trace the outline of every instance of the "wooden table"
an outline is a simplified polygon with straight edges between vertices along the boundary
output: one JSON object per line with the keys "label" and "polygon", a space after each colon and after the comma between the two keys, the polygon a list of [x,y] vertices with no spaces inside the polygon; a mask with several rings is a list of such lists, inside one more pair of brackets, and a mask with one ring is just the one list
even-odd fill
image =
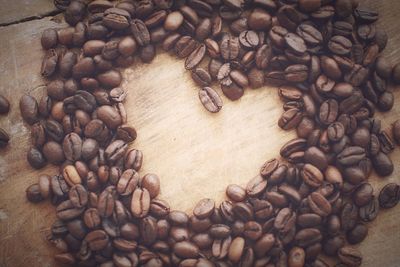
{"label": "wooden table", "polygon": [[[169,201],[173,209],[181,209],[189,212],[197,201],[205,197],[215,198],[219,203],[224,196],[224,188],[231,183],[245,185],[248,179],[257,174],[259,168],[265,160],[278,156],[281,145],[293,137],[296,133],[282,131],[277,125],[278,118],[282,111],[282,105],[275,88],[266,87],[256,90],[247,89],[241,101],[231,102],[224,97],[224,107],[219,114],[208,114],[198,101],[197,88],[184,68],[182,60],[161,52],[151,65],[138,63],[125,71],[124,87],[129,93],[126,105],[129,116],[129,123],[138,129],[138,137],[132,146],[142,150],[145,156],[141,175],[150,172],[157,173],[161,178],[161,197]],[[48,202],[37,204],[28,203],[25,197],[25,188],[36,181],[40,173],[56,174],[57,168],[50,166],[38,171],[32,170],[26,160],[26,152],[30,146],[29,129],[21,120],[18,104],[21,95],[27,93],[37,97],[43,94],[45,81],[40,78],[39,71],[43,54],[40,44],[40,35],[43,30],[50,27],[60,28],[65,26],[60,20],[60,15],[54,17],[46,15],[55,12],[50,0],[21,1],[7,1],[7,8],[0,9],[0,25],[11,24],[0,28],[0,90],[11,102],[11,112],[6,116],[0,116],[0,126],[11,134],[11,141],[7,149],[0,151],[0,267],[32,266],[57,266],[51,256],[56,252],[46,240],[49,228],[55,217],[54,207]],[[374,222],[369,224],[369,235],[359,247],[365,257],[363,267],[400,267],[400,205],[389,211],[382,211]],[[381,13],[380,27],[384,27],[391,37],[385,55],[394,63],[400,60],[400,1],[394,0],[373,1],[367,0],[365,4],[377,9]],[[372,174],[370,181],[377,191],[390,181],[400,183],[400,149],[396,148],[391,157],[396,166],[393,175],[383,179]],[[383,122],[383,129],[396,119],[400,118],[400,89],[395,87],[396,105],[392,112],[376,114]]]}

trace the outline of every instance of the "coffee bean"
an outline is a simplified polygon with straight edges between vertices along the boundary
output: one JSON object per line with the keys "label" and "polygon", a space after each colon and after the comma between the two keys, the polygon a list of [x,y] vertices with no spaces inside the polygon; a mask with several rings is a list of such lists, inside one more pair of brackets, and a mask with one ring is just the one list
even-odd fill
{"label": "coffee bean", "polygon": [[226,60],[233,60],[237,58],[239,54],[240,45],[239,44],[239,39],[236,37],[228,35],[225,35],[222,39],[221,41],[220,48],[222,58]]}
{"label": "coffee bean", "polygon": [[263,235],[255,244],[253,248],[255,253],[257,257],[261,257],[265,255],[268,251],[270,251],[273,246],[275,243],[275,238],[273,234],[268,233],[268,234]]}
{"label": "coffee bean", "polygon": [[357,7],[354,11],[354,15],[357,21],[365,23],[370,23],[375,22],[378,18],[378,13],[365,7]]}
{"label": "coffee bean", "polygon": [[26,190],[26,196],[29,201],[35,203],[37,203],[43,200],[45,200],[44,199],[41,194],[39,184],[31,184]]}
{"label": "coffee bean", "polygon": [[348,266],[355,267],[360,266],[362,262],[362,257],[361,253],[357,250],[353,248],[348,246],[343,246],[345,247],[340,248],[338,252],[338,256],[341,262],[348,265]]}
{"label": "coffee bean", "polygon": [[324,196],[316,192],[312,192],[308,198],[308,202],[311,209],[317,214],[324,217],[325,216],[329,215],[331,212],[331,205],[326,199]]}
{"label": "coffee bean", "polygon": [[235,83],[231,81],[230,85],[227,85],[221,84],[221,87],[222,91],[227,98],[233,101],[237,100],[243,96],[244,92],[244,90]]}
{"label": "coffee bean", "polygon": [[294,64],[296,65],[291,65],[286,68],[284,72],[285,78],[287,81],[292,82],[303,82],[307,80],[308,76],[308,68],[306,65],[298,64]]}
{"label": "coffee bean", "polygon": [[220,97],[217,93],[216,91],[209,87],[203,87],[199,92],[199,97],[201,102],[205,108],[209,111],[214,113],[219,111],[222,107],[222,101]]}
{"label": "coffee bean", "polygon": [[188,56],[185,62],[185,68],[188,69],[192,69],[194,68],[201,62],[205,55],[206,49],[205,45],[200,45]]}
{"label": "coffee bean", "polygon": [[135,19],[131,21],[131,30],[134,37],[139,46],[145,46],[149,44],[150,42],[150,34],[146,26],[142,20],[138,19]]}
{"label": "coffee bean", "polygon": [[41,75],[44,77],[48,77],[52,76],[55,72],[58,64],[58,60],[59,58],[57,53],[55,49],[51,49],[47,51],[43,59],[41,67]]}
{"label": "coffee bean", "polygon": [[362,224],[357,224],[352,230],[347,233],[347,239],[350,244],[355,244],[359,243],[364,240],[368,233],[368,229],[366,225]]}
{"label": "coffee bean", "polygon": [[246,193],[250,196],[254,197],[259,195],[263,193],[265,190],[267,186],[267,180],[265,180],[262,176],[258,175],[257,175],[247,183],[246,188]]}
{"label": "coffee bean", "polygon": [[305,164],[301,172],[302,177],[305,183],[313,187],[317,187],[321,185],[323,181],[324,178],[323,175],[319,169],[314,166],[310,164]]}
{"label": "coffee bean", "polygon": [[350,40],[342,36],[340,36],[338,35],[331,38],[328,43],[328,47],[331,52],[338,55],[345,55],[351,52],[352,44]]}
{"label": "coffee bean", "polygon": [[208,217],[214,212],[215,204],[213,200],[209,199],[201,199],[196,205],[193,210],[193,214],[198,218],[200,219],[204,219]]}
{"label": "coffee bean", "polygon": [[295,237],[295,241],[298,245],[299,247],[303,247],[303,248],[314,244],[320,242],[322,238],[321,232],[316,228],[305,228],[299,231],[298,231]]}
{"label": "coffee bean", "polygon": [[150,207],[150,195],[147,189],[136,188],[133,192],[131,204],[131,211],[133,216],[138,218],[142,218],[146,216],[148,214]]}
{"label": "coffee bean", "polygon": [[57,214],[56,214],[59,219],[64,221],[69,220],[76,218],[81,215],[84,211],[84,208],[78,208],[74,206],[70,200],[66,200],[57,206],[56,210],[57,212]]}
{"label": "coffee bean", "polygon": [[131,169],[127,169],[121,175],[117,184],[117,192],[123,196],[130,195],[134,190],[138,184],[139,182],[139,176],[137,172],[135,170]]}
{"label": "coffee bean", "polygon": [[247,22],[250,29],[258,31],[258,30],[262,30],[269,29],[272,23],[271,18],[271,16],[264,10],[259,8],[255,8],[252,12],[248,18],[248,22]]}
{"label": "coffee bean", "polygon": [[385,153],[381,152],[379,152],[376,156],[372,157],[372,163],[377,174],[381,176],[387,176],[391,174],[393,172],[394,168],[393,164],[391,160]]}
{"label": "coffee bean", "polygon": [[381,208],[391,208],[397,205],[397,204],[400,200],[400,186],[394,183],[389,183],[384,186],[381,190],[379,194],[379,204]]}
{"label": "coffee bean", "polygon": [[25,95],[21,97],[19,105],[20,107],[20,111],[23,118],[27,123],[32,125],[33,124],[37,122],[38,122],[38,106],[37,101],[33,97],[28,95]]}
{"label": "coffee bean", "polygon": [[313,46],[321,44],[323,40],[322,34],[314,27],[308,24],[302,23],[297,27],[296,32],[305,42]]}
{"label": "coffee bean", "polygon": [[143,158],[143,153],[139,150],[135,149],[131,149],[125,153],[124,161],[124,165],[126,169],[132,168],[133,169],[136,171],[139,171],[142,166]]}
{"label": "coffee bean", "polygon": [[197,246],[190,242],[186,241],[182,241],[175,244],[173,248],[174,253],[179,257],[184,258],[194,258],[198,256],[199,250]]}
{"label": "coffee bean", "polygon": [[289,130],[294,128],[300,123],[302,116],[302,115],[301,111],[295,108],[293,108],[284,112],[281,116],[278,122],[279,127],[280,127],[285,130]]}
{"label": "coffee bean", "polygon": [[346,231],[349,230],[351,230],[356,224],[358,216],[358,209],[355,205],[350,203],[346,203],[343,207],[341,213],[340,218],[341,216],[341,221],[342,229]]}
{"label": "coffee bean", "polygon": [[2,95],[0,95],[0,114],[7,114],[9,112],[10,108],[10,104],[7,98],[6,98]]}
{"label": "coffee bean", "polygon": [[231,236],[226,237],[228,238],[222,239],[215,239],[212,246],[212,254],[215,258],[220,259],[222,259],[228,255],[230,244],[231,246],[232,240]]}
{"label": "coffee bean", "polygon": [[293,267],[297,267],[304,266],[306,253],[305,252],[303,248],[298,247],[294,247],[289,251],[288,258],[288,266]]}
{"label": "coffee bean", "polygon": [[143,177],[140,181],[141,186],[146,189],[149,193],[151,198],[155,198],[160,192],[160,179],[157,175],[150,173],[149,173],[144,176]]}
{"label": "coffee bean", "polygon": [[3,148],[7,146],[10,139],[10,138],[8,134],[4,129],[0,128],[0,148]]}
{"label": "coffee bean", "polygon": [[109,28],[115,30],[121,30],[126,28],[129,27],[131,17],[128,11],[118,8],[110,8],[106,10],[105,10],[103,14],[103,24]]}
{"label": "coffee bean", "polygon": [[[254,89],[260,88],[261,87],[264,85],[264,73],[263,71],[258,69],[259,68],[252,68],[248,73],[248,78],[250,87]],[[236,86],[236,82],[231,84],[235,84]]]}
{"label": "coffee bean", "polygon": [[69,191],[69,198],[72,203],[75,207],[80,208],[85,207],[88,202],[88,194],[85,188],[85,187],[80,184],[75,184],[77,185],[72,186]]}
{"label": "coffee bean", "polygon": [[377,197],[373,196],[369,202],[365,205],[359,208],[359,216],[364,222],[368,222],[372,221],[377,217],[379,210],[379,202]]}
{"label": "coffee bean", "polygon": [[243,254],[244,250],[245,241],[244,238],[240,237],[236,237],[232,242],[229,248],[228,257],[230,261],[235,262],[239,262]]}
{"label": "coffee bean", "polygon": [[183,58],[188,56],[195,50],[198,45],[197,43],[192,37],[188,36],[182,36],[176,43],[175,47],[176,55],[177,53],[178,57]]}

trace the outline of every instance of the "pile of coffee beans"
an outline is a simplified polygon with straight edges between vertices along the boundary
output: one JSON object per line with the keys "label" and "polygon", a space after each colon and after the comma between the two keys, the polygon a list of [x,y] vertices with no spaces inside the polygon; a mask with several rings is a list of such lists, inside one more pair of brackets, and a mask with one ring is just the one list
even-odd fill
{"label": "pile of coffee beans", "polygon": [[[29,201],[38,202],[48,198],[56,207],[57,221],[53,222],[49,239],[61,252],[54,257],[58,262],[75,266],[198,266],[328,267],[320,255],[335,257],[339,262],[336,267],[356,267],[362,264],[362,255],[352,245],[363,241],[369,232],[366,223],[376,219],[380,209],[393,208],[400,201],[400,185],[388,183],[378,194],[367,180],[373,170],[380,176],[389,176],[395,169],[389,155],[400,142],[400,119],[390,127],[382,130],[380,120],[374,118],[375,108],[385,112],[393,108],[394,98],[389,83],[400,83],[400,65],[393,67],[381,54],[388,40],[385,30],[377,26],[378,12],[359,6],[357,0],[161,0],[118,1],[96,0],[89,3],[82,1],[54,1],[61,8],[65,8],[65,20],[71,26],[60,29],[48,29],[43,32],[41,43],[46,52],[40,73],[49,79],[47,94],[38,100],[26,94],[19,103],[22,116],[32,127],[32,145],[26,157],[32,167],[38,169],[49,163],[60,165],[60,173],[53,176],[43,175],[25,191]],[[226,188],[227,199],[218,204],[211,199],[202,199],[195,205],[192,216],[170,208],[169,204],[160,198],[160,178],[154,174],[139,175],[143,159],[142,152],[128,146],[136,137],[136,130],[127,124],[127,115],[123,104],[127,93],[121,86],[122,76],[118,68],[130,67],[137,55],[145,64],[155,59],[156,45],[183,60],[193,79],[200,86],[199,99],[207,111],[220,112],[223,104],[218,92],[210,87],[217,81],[223,93],[230,100],[240,99],[247,87],[258,88],[266,84],[276,86],[284,105],[278,124],[284,130],[296,130],[298,137],[286,143],[280,151],[281,159],[269,159],[245,187],[232,184]]]}

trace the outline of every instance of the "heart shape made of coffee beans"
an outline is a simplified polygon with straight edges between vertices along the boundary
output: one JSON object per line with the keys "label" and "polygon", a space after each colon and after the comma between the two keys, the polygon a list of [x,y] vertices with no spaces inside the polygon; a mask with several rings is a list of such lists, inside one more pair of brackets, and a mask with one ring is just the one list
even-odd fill
{"label": "heart shape made of coffee beans", "polygon": [[[86,5],[83,1],[72,1],[65,12],[65,20],[74,27],[59,30],[49,29],[42,34],[42,45],[47,51],[42,66],[42,76],[53,77],[57,70],[63,79],[58,78],[47,85],[47,92],[38,105],[33,97],[24,96],[19,103],[24,120],[33,125],[34,146],[28,153],[28,161],[35,168],[42,168],[47,161],[61,166],[61,174],[52,177],[45,175],[27,189],[27,198],[34,203],[50,196],[56,207],[58,220],[53,224],[51,240],[64,251],[54,257],[61,263],[86,266],[251,266],[329,266],[317,255],[337,256],[342,263],[349,266],[360,266],[363,258],[359,251],[344,243],[357,244],[365,238],[368,232],[364,222],[375,220],[379,208],[391,208],[400,201],[400,185],[391,183],[375,196],[371,185],[365,181],[373,168],[381,177],[393,173],[393,164],[387,154],[395,148],[390,132],[381,130],[380,121],[373,118],[375,106],[385,112],[393,107],[393,93],[385,86],[393,71],[379,54],[386,47],[387,37],[382,29],[375,28],[378,13],[358,6],[357,1],[299,1],[297,5],[286,4],[282,1],[260,1],[249,3],[238,0],[210,1],[166,1],[112,2],[97,0]],[[223,94],[232,101],[242,97],[246,87],[260,88],[266,83],[276,85],[285,108],[277,124],[284,130],[296,129],[297,137],[285,143],[280,151],[281,159],[269,159],[245,187],[232,184],[226,188],[227,198],[217,208],[214,199],[204,198],[196,204],[190,217],[184,212],[171,209],[167,202],[157,197],[160,192],[160,179],[154,174],[138,175],[143,159],[142,151],[128,148],[128,144],[136,139],[136,130],[129,126],[124,101],[127,95],[121,84],[123,75],[113,66],[128,67],[133,63],[135,51],[145,63],[153,61],[156,51],[155,43],[185,59],[185,68],[191,70],[193,80],[202,86],[199,92],[199,100],[209,112],[219,112],[222,106],[221,97],[210,86],[213,79],[220,83]],[[399,142],[398,121],[392,136]],[[70,47],[83,47],[79,57]],[[205,68],[200,67],[207,57],[212,58]],[[337,235],[341,230],[347,239]]]}

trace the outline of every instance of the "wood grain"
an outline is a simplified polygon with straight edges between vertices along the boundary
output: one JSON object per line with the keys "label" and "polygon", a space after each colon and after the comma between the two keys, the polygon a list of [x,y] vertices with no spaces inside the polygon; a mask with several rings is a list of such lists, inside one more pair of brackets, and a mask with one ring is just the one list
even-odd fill
{"label": "wood grain", "polygon": [[57,11],[54,5],[52,0],[26,0],[12,1],[0,0],[1,7],[0,14],[0,25],[5,25],[15,23],[22,21],[40,18],[44,17]]}
{"label": "wood grain", "polygon": [[[141,175],[150,172],[158,174],[162,180],[161,197],[169,201],[173,209],[181,209],[190,213],[193,206],[200,198],[208,197],[216,199],[218,203],[224,198],[224,188],[231,183],[245,185],[248,179],[257,174],[259,168],[265,160],[278,156],[280,147],[296,133],[282,131],[276,123],[283,109],[276,88],[266,87],[256,90],[247,89],[243,98],[236,102],[232,102],[223,97],[224,107],[219,114],[208,114],[198,100],[198,89],[191,80],[190,75],[184,68],[183,61],[161,51],[151,65],[139,63],[124,71],[125,79],[123,86],[129,93],[126,105],[129,121],[138,131],[138,137],[132,146],[142,150],[145,156]],[[0,28],[0,92],[11,100],[12,109],[8,116],[0,116],[0,126],[10,132],[12,138],[8,148],[0,152],[0,267],[27,266],[57,266],[51,258],[55,251],[45,240],[55,216],[54,209],[49,203],[31,204],[25,200],[25,188],[36,181],[40,173],[56,174],[57,169],[51,166],[39,171],[32,170],[26,162],[26,152],[30,146],[29,129],[21,120],[18,105],[19,97],[26,92],[36,97],[42,96],[45,82],[39,75],[42,53],[39,40],[41,31],[49,27],[63,27],[49,18],[43,19]],[[362,266],[369,267],[383,266],[388,267],[398,267],[400,260],[400,205],[389,211],[382,211],[376,220],[369,224],[369,236],[359,247],[365,258]],[[400,2],[387,0],[378,2],[370,0],[366,4],[378,9],[381,14],[380,26],[385,28],[391,38],[385,53],[393,63],[400,60],[400,22],[397,18],[400,10]],[[391,157],[396,166],[394,173],[390,177],[382,179],[373,175],[369,178],[377,193],[387,182],[400,182],[400,149],[396,148]],[[396,106],[390,113],[378,113],[377,117],[382,119],[384,128],[400,116],[400,88],[394,88]]]}

